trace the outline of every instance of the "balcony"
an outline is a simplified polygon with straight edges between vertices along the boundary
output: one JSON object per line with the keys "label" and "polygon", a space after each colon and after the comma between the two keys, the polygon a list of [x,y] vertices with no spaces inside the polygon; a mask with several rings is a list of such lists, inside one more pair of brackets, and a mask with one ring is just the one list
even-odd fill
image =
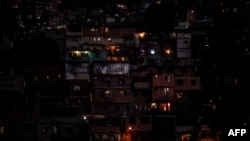
{"label": "balcony", "polygon": [[132,90],[130,89],[122,89],[119,88],[115,89],[96,89],[94,90],[94,94],[93,98],[95,102],[129,102],[133,101],[133,99]]}
{"label": "balcony", "polygon": [[131,78],[125,75],[105,75],[107,76],[100,75],[96,75],[92,81],[93,83],[93,87],[96,88],[113,88],[111,89],[116,88],[131,88],[132,80]]}
{"label": "balcony", "polygon": [[134,88],[137,89],[150,89],[150,83],[148,82],[134,82]]}
{"label": "balcony", "polygon": [[174,87],[154,87],[152,91],[152,100],[173,100],[175,99],[174,95],[174,91],[175,93]]}
{"label": "balcony", "polygon": [[120,133],[120,126],[108,126],[110,125],[104,126],[105,125],[101,126],[92,126],[91,129],[92,133]]}
{"label": "balcony", "polygon": [[125,130],[129,132],[138,131],[152,131],[152,121],[151,117],[147,116],[143,117],[144,116],[140,117],[128,117],[126,120],[126,128]]}

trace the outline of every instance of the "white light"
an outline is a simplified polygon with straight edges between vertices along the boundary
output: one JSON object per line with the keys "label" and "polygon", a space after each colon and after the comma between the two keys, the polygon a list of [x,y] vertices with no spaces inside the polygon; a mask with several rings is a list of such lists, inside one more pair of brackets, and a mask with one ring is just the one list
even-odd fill
{"label": "white light", "polygon": [[151,49],[150,52],[150,54],[154,55],[155,54],[155,50],[153,49]]}

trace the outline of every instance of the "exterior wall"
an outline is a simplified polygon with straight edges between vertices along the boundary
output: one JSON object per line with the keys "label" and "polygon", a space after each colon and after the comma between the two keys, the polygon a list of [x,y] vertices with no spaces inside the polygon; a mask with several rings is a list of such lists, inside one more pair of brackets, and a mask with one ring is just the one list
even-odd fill
{"label": "exterior wall", "polygon": [[44,67],[35,67],[31,69],[31,74],[29,79],[32,83],[32,84],[40,86],[58,86],[58,84],[64,84],[64,67],[60,66],[53,67],[51,66],[46,66]]}
{"label": "exterior wall", "polygon": [[16,111],[17,112],[6,113],[2,113],[0,116],[0,128],[1,130],[0,139],[4,141],[14,140],[24,140],[29,141],[36,140],[37,136],[37,127],[38,115],[36,112],[24,113]]}
{"label": "exterior wall", "polygon": [[123,30],[123,35],[126,36],[132,36],[133,37],[135,33],[135,28],[133,27],[124,27]]}
{"label": "exterior wall", "polygon": [[91,91],[89,82],[86,80],[69,80],[69,89],[68,106],[70,108],[75,108],[85,113],[89,113],[91,112],[91,108],[90,101],[91,101],[90,96]]}
{"label": "exterior wall", "polygon": [[181,75],[181,76],[185,75],[190,76],[191,75],[195,75],[195,73],[193,69],[194,68],[188,67],[175,67],[173,71],[174,71],[175,75]]}
{"label": "exterior wall", "polygon": [[82,38],[80,37],[75,36],[73,37],[67,37],[66,42],[66,48],[68,49],[79,48],[79,47],[82,43]]}
{"label": "exterior wall", "polygon": [[175,78],[174,74],[170,74],[164,73],[162,74],[156,74],[152,76],[152,86],[164,87],[167,86],[174,86],[175,84]]}
{"label": "exterior wall", "polygon": [[176,76],[176,82],[175,89],[178,90],[184,90],[188,91],[188,90],[192,91],[193,89],[193,91],[197,90],[201,90],[200,77],[196,76]]}
{"label": "exterior wall", "polygon": [[69,29],[67,29],[66,32],[66,50],[69,49],[79,48],[82,43],[83,43],[83,38],[82,40],[83,36],[82,29],[81,29],[78,31],[72,31]]}
{"label": "exterior wall", "polygon": [[131,46],[135,45],[134,34],[134,27],[121,27],[103,26],[97,26],[95,27],[87,26],[83,28],[83,43],[90,43],[97,44],[101,44],[105,46],[112,45],[121,45],[125,44],[126,45]]}
{"label": "exterior wall", "polygon": [[103,34],[103,27],[101,26],[84,26],[83,29],[83,36],[98,36]]}
{"label": "exterior wall", "polygon": [[95,114],[108,115],[112,115],[113,113],[113,111],[112,106],[113,108],[112,104],[102,103],[97,103],[93,104],[93,113]]}
{"label": "exterior wall", "polygon": [[151,131],[152,129],[152,120],[150,116],[144,116],[146,117],[140,116],[136,117],[127,117],[126,119],[125,126],[126,124],[125,128],[126,126],[125,130],[128,132],[132,132],[141,131],[139,132],[146,131]]}
{"label": "exterior wall", "polygon": [[[44,34],[45,37],[48,37],[52,39],[57,40],[65,39],[66,35],[66,33],[65,29],[60,29],[58,30],[46,30]],[[70,34],[68,30],[67,33],[68,34]]]}
{"label": "exterior wall", "polygon": [[0,79],[0,92],[14,92],[14,91],[18,92],[23,93],[25,89],[25,81],[24,77],[20,76],[1,76]]}
{"label": "exterior wall", "polygon": [[[95,89],[93,93],[94,93],[93,98],[94,101],[97,102],[132,102],[133,100],[132,90],[131,89],[117,88],[113,89],[111,88],[108,88],[104,89]],[[105,92],[109,91],[108,92],[108,93]]]}
{"label": "exterior wall", "polygon": [[39,123],[37,128],[38,138],[39,141],[44,141],[52,139],[52,138],[58,140],[77,139],[81,138],[81,120],[80,118],[68,117],[70,118],[64,117],[54,117],[53,119],[46,117],[40,117],[39,119]]}
{"label": "exterior wall", "polygon": [[103,29],[103,36],[109,36],[118,37],[123,36],[123,28],[121,27],[113,27],[109,26],[111,27],[107,26],[104,26]]}
{"label": "exterior wall", "polygon": [[94,78],[92,82],[93,83],[93,87],[96,88],[112,88],[110,89],[117,88],[130,88],[132,83],[132,79],[126,75],[98,75],[94,76]]}
{"label": "exterior wall", "polygon": [[175,90],[174,87],[153,87],[152,94],[152,98],[153,102],[154,100],[158,100],[165,101],[163,100],[167,101],[171,101],[175,100],[175,98],[174,94]]}
{"label": "exterior wall", "polygon": [[92,133],[96,134],[100,133],[98,134],[103,133],[110,133],[108,134],[115,133],[120,134],[120,126],[95,126],[91,127],[91,129]]}
{"label": "exterior wall", "polygon": [[121,37],[106,36],[104,36],[103,39],[103,44],[104,46],[111,45],[122,45],[124,41],[125,40]]}
{"label": "exterior wall", "polygon": [[141,101],[136,100],[136,102],[131,103],[132,113],[132,114],[136,115],[137,114],[143,114],[148,112],[149,108],[150,107],[148,102],[147,101],[142,99]]}

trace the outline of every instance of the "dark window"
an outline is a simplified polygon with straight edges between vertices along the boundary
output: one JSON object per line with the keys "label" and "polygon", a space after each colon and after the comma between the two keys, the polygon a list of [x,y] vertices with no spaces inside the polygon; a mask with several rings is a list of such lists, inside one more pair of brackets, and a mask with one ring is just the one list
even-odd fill
{"label": "dark window", "polygon": [[165,75],[165,80],[169,82],[171,81],[171,76],[167,75],[166,77]]}
{"label": "dark window", "polygon": [[181,70],[182,73],[187,73],[188,71],[189,70],[185,67],[181,68]]}
{"label": "dark window", "polygon": [[121,86],[125,85],[125,79],[123,78],[119,78],[119,82],[118,80],[119,85],[123,85]]}
{"label": "dark window", "polygon": [[121,110],[121,107],[119,106],[115,106],[115,109],[117,112]]}
{"label": "dark window", "polygon": [[183,85],[184,81],[183,83],[183,79],[177,79],[176,82],[177,85]]}
{"label": "dark window", "polygon": [[191,85],[196,85],[197,81],[193,79],[191,81]]}
{"label": "dark window", "polygon": [[158,91],[158,87],[154,87],[154,91]]}
{"label": "dark window", "polygon": [[65,127],[64,129],[66,133],[72,134],[73,132],[73,127]]}
{"label": "dark window", "polygon": [[126,111],[130,111],[131,108],[128,104],[126,107]]}
{"label": "dark window", "polygon": [[136,118],[134,117],[130,117],[129,120],[130,125],[131,124],[135,124],[136,122]]}
{"label": "dark window", "polygon": [[141,117],[140,120],[140,122],[146,124],[144,123],[149,123],[150,121],[151,120],[147,117]]}
{"label": "dark window", "polygon": [[109,108],[107,107],[109,106],[105,105],[103,106],[102,106],[104,110],[107,110]]}

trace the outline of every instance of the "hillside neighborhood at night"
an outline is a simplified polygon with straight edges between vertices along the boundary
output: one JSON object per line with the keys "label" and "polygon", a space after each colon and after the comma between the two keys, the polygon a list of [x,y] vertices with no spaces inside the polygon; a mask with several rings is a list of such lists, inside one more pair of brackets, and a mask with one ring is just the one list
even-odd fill
{"label": "hillside neighborhood at night", "polygon": [[98,0],[0,0],[0,117],[0,141],[144,141],[206,141],[249,140],[250,110],[250,105],[247,97],[249,93],[250,69],[250,1],[244,0],[235,1],[217,0]]}

